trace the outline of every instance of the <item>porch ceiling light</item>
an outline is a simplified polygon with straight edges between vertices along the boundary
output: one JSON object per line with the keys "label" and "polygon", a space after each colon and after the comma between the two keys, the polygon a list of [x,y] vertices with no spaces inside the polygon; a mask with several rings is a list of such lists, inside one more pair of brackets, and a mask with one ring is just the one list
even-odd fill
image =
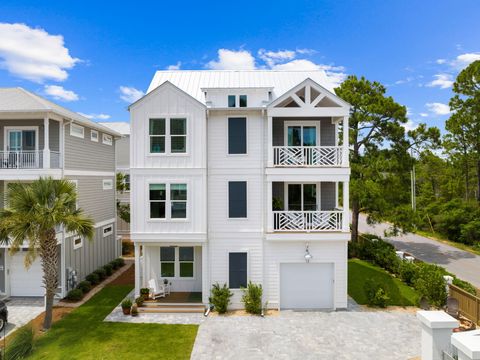
{"label": "porch ceiling light", "polygon": [[304,257],[307,264],[308,262],[309,264],[309,261],[314,257],[310,254],[309,250],[309,246],[307,243]]}

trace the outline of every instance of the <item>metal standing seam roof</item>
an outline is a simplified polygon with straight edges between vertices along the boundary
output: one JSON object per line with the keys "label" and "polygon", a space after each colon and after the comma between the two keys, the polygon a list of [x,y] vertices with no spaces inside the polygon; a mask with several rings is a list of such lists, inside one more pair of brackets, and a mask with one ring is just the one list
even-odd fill
{"label": "metal standing seam roof", "polygon": [[309,78],[333,93],[332,82],[328,79],[324,70],[302,71],[249,70],[167,70],[156,72],[147,91],[147,94],[167,81],[168,81],[205,105],[205,97],[203,89],[214,88],[272,88],[272,100],[276,99],[303,81]]}
{"label": "metal standing seam roof", "polygon": [[15,88],[0,88],[0,112],[52,112],[81,124],[94,128],[115,136],[121,136],[121,134],[109,128],[95,122],[79,114],[54,103],[20,87]]}

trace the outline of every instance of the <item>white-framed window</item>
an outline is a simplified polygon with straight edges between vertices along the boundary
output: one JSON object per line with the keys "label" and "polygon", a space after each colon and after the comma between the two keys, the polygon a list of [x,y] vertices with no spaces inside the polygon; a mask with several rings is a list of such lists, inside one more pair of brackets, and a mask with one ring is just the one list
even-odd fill
{"label": "white-framed window", "polygon": [[124,181],[125,191],[128,192],[130,191],[130,176],[129,174],[125,174],[124,177]]}
{"label": "white-framed window", "polygon": [[99,135],[98,131],[94,130],[91,130],[91,141],[98,142],[99,140]]}
{"label": "white-framed window", "polygon": [[166,278],[194,278],[195,272],[195,254],[194,247],[190,246],[183,246],[179,247],[160,247],[160,269],[161,277]]}
{"label": "white-framed window", "polygon": [[83,238],[81,237],[74,237],[73,240],[73,248],[74,250],[77,249],[81,248],[83,245]]}
{"label": "white-framed window", "polygon": [[150,219],[187,219],[187,184],[183,183],[163,183],[161,184],[149,184]]}
{"label": "white-framed window", "polygon": [[113,143],[113,137],[111,135],[107,134],[103,134],[102,139],[103,144],[110,145],[114,144]]}
{"label": "white-framed window", "polygon": [[152,154],[183,154],[187,153],[187,119],[183,117],[173,117],[169,118],[149,118],[149,152]]}
{"label": "white-framed window", "polygon": [[228,101],[227,99],[228,106],[229,108],[242,107],[247,107],[247,95],[228,95]]}
{"label": "white-framed window", "polygon": [[247,252],[229,252],[229,289],[239,289],[243,287],[247,287],[248,277],[248,256]]}
{"label": "white-framed window", "polygon": [[70,125],[70,135],[76,137],[80,138],[84,138],[85,128],[82,126],[73,123],[71,124]]}
{"label": "white-framed window", "polygon": [[103,179],[103,190],[112,190],[113,188],[113,179]]}
{"label": "white-framed window", "polygon": [[114,224],[103,227],[102,231],[103,233],[103,237],[109,236],[109,235],[113,234],[113,225]]}

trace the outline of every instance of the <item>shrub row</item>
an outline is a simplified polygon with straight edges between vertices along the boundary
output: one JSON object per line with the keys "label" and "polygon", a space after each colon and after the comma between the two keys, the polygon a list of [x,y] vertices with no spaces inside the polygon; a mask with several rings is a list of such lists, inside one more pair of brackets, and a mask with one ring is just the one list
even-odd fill
{"label": "shrub row", "polygon": [[68,300],[75,301],[80,301],[86,293],[88,293],[92,288],[94,286],[98,284],[113,273],[116,270],[124,265],[125,263],[123,258],[118,258],[113,260],[109,263],[99,268],[90,274],[86,276],[84,280],[79,283],[76,288],[69,291],[66,297]]}
{"label": "shrub row", "polygon": [[[262,298],[263,290],[261,285],[249,282],[246,288],[242,288],[243,293],[242,300],[246,311],[249,313],[258,315],[262,313]],[[217,283],[212,286],[211,295],[209,299],[210,304],[214,306],[214,308],[218,313],[222,314],[227,312],[230,299],[233,295],[233,294],[225,283],[222,287]]]}
{"label": "shrub row", "polygon": [[[454,278],[453,283],[472,294],[476,294],[475,288],[469,283],[459,279],[445,270],[444,268],[436,265],[422,262],[409,262],[398,258],[395,252],[394,246],[378,237],[373,235],[368,234],[363,236],[361,242],[349,244],[349,257],[355,257],[372,262],[386,270],[417,290],[420,296],[428,300],[431,305],[440,306],[444,305],[447,295],[445,283],[443,276],[448,274]],[[370,289],[370,296],[375,293]]]}

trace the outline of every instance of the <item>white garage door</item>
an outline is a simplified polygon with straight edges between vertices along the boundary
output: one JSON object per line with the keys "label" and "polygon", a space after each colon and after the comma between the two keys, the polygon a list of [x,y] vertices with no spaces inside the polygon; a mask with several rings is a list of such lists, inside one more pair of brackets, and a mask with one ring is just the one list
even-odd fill
{"label": "white garage door", "polygon": [[10,258],[10,290],[11,296],[44,296],[45,291],[43,287],[42,278],[43,273],[41,266],[40,258],[37,258],[27,271],[24,265],[24,258],[25,252],[21,251]]}
{"label": "white garage door", "polygon": [[283,309],[329,309],[333,308],[333,263],[285,263],[280,265],[280,307]]}

